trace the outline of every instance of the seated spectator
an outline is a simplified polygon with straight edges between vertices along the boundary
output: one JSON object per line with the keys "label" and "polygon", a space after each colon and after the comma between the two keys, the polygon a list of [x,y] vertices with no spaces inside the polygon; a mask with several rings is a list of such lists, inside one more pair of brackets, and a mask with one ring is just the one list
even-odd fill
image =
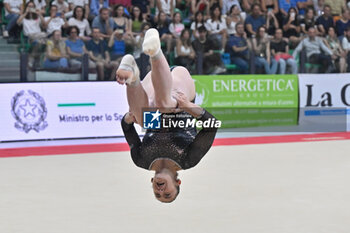
{"label": "seated spectator", "polygon": [[332,6],[331,13],[334,16],[341,16],[342,14],[342,10],[346,8],[346,5],[344,0],[325,0],[325,4]]}
{"label": "seated spectator", "polygon": [[350,22],[349,18],[350,18],[349,10],[347,9],[342,9],[342,11],[341,18],[337,21],[336,22],[336,28],[337,36],[339,37],[344,35],[344,31],[350,26]]}
{"label": "seated spectator", "polygon": [[41,26],[44,21],[44,19],[42,15],[40,10],[36,10],[34,2],[31,1],[26,4],[25,12],[21,15],[17,21],[18,26],[23,24],[23,34],[29,38],[32,42],[35,41],[40,41],[47,42],[42,40],[46,38],[47,34],[41,30]]}
{"label": "seated spectator", "polygon": [[[84,54],[87,54],[87,50],[86,50],[84,42],[78,37],[79,33],[79,28],[76,26],[69,26],[67,30],[68,38],[65,42],[66,43],[67,53],[70,57],[69,62],[70,67],[75,68],[81,68],[82,64],[82,59]],[[90,60],[89,61],[89,65],[88,63],[89,68],[96,68],[96,67],[95,63]]]}
{"label": "seated spectator", "polygon": [[89,20],[90,22],[93,21],[94,18],[99,15],[100,9],[104,8],[108,8],[109,6],[109,0],[90,0],[90,9]]}
{"label": "seated spectator", "polygon": [[44,18],[44,28],[46,28],[47,34],[50,36],[53,32],[57,30],[62,30],[60,29],[65,28],[69,25],[68,24],[64,15],[60,15],[60,17],[57,13],[57,6],[55,5],[51,5],[50,10],[50,16],[48,16]]}
{"label": "seated spectator", "polygon": [[74,9],[78,6],[83,7],[85,10],[84,18],[88,19],[88,17],[90,13],[89,0],[68,0],[69,8],[69,12],[68,12],[65,14],[66,18],[69,18],[73,16]]}
{"label": "seated spectator", "polygon": [[227,15],[231,13],[231,10],[232,6],[236,6],[238,9],[240,13],[242,10],[240,5],[240,1],[236,0],[223,0],[222,13],[223,15]]}
{"label": "seated spectator", "polygon": [[76,26],[78,27],[80,32],[79,35],[80,39],[84,40],[82,41],[87,41],[91,39],[90,37],[91,31],[90,25],[87,19],[85,18],[84,17],[85,9],[80,6],[78,6],[74,9],[73,16],[68,21],[68,25],[71,26]]}
{"label": "seated spectator", "polygon": [[242,3],[243,11],[250,14],[252,13],[252,9],[254,4],[256,4],[260,5],[260,1],[258,0],[243,0],[241,1]]}
{"label": "seated spectator", "polygon": [[227,41],[227,30],[226,21],[223,16],[222,18],[221,12],[221,8],[219,6],[215,5],[211,8],[211,18],[207,20],[205,26],[207,29],[211,38],[213,38],[216,43],[215,48],[212,49],[220,49],[225,48]]}
{"label": "seated spectator", "polygon": [[47,41],[46,51],[45,56],[44,65],[43,63],[44,68],[48,69],[63,68],[67,68],[68,66],[68,59],[69,57],[66,51],[66,46],[65,42],[62,38],[61,34],[61,30],[57,30],[52,33],[52,35],[51,39]]}
{"label": "seated spectator", "polygon": [[120,5],[116,5],[113,9],[113,18],[116,28],[124,31],[123,38],[126,42],[127,44],[131,44],[133,39],[132,30],[132,21],[126,17],[125,13],[124,12],[124,6],[119,4]]}
{"label": "seated spectator", "polygon": [[123,41],[123,37],[124,31],[121,29],[116,29],[109,39],[108,46],[110,48],[111,60],[120,63],[120,61],[125,54],[126,49],[126,45],[124,39]]}
{"label": "seated spectator", "polygon": [[[150,18],[151,12],[150,1],[148,0],[132,0],[131,2],[133,6],[138,6],[140,9],[144,20],[148,20]],[[153,3],[153,0],[152,1]]]}
{"label": "seated spectator", "polygon": [[[312,27],[310,27],[308,31],[308,37],[302,40],[296,48],[293,53],[293,57],[296,58],[296,57],[302,50],[306,51],[307,60],[311,63],[316,64],[321,64],[321,72],[324,73],[331,73],[333,69],[332,64],[332,59],[336,58],[333,53],[323,42],[321,38],[317,37],[316,36],[316,29]],[[325,53],[328,55],[321,53],[321,50]]]}
{"label": "seated spectator", "polygon": [[249,65],[249,52],[246,33],[245,34],[243,22],[242,24],[240,22],[236,24],[236,34],[230,37],[228,41],[226,50],[230,53],[231,61],[234,65],[235,63],[239,69],[242,73],[248,73]]}
{"label": "seated spectator", "polygon": [[279,12],[279,5],[278,0],[262,0],[261,3],[261,8],[262,12],[266,13],[271,12],[275,15],[277,15]]}
{"label": "seated spectator", "polygon": [[26,0],[26,4],[31,1],[33,1],[33,2],[35,5],[35,9],[39,10],[40,11],[42,15],[46,14],[46,1],[44,0]]}
{"label": "seated spectator", "polygon": [[235,29],[235,25],[239,22],[244,22],[244,18],[243,18],[238,6],[237,5],[233,5],[230,9],[226,18],[227,30],[228,35],[230,36],[235,34],[236,33]]}
{"label": "seated spectator", "polygon": [[183,66],[187,68],[190,72],[193,72],[193,67],[192,69],[195,59],[195,53],[192,47],[190,39],[191,35],[190,36],[190,32],[187,28],[181,32],[180,38],[178,38],[176,42],[175,57],[175,61],[176,65]]}
{"label": "seated spectator", "polygon": [[343,39],[342,40],[342,46],[346,53],[347,68],[347,72],[350,72],[350,27],[348,27],[345,32],[345,35]]}
{"label": "seated spectator", "polygon": [[345,73],[346,71],[346,53],[342,48],[341,43],[338,38],[335,32],[335,28],[333,27],[329,27],[328,31],[328,35],[326,36],[325,43],[328,47],[333,53],[336,57],[336,58],[334,61],[337,68],[340,73]]}
{"label": "seated spectator", "polygon": [[223,66],[220,53],[214,53],[213,49],[214,45],[214,41],[208,36],[207,28],[206,30],[205,26],[198,27],[199,37],[192,42],[192,46],[197,55],[196,56],[198,59],[198,56],[203,56],[203,62],[202,66],[203,68],[203,72],[206,74],[212,73],[213,74],[225,72],[225,69],[221,66]]}
{"label": "seated spectator", "polygon": [[283,23],[283,27],[284,37],[288,38],[292,43],[293,47],[300,42],[301,39],[300,34],[300,24],[298,19],[297,18],[297,12],[295,8],[290,8],[288,12],[288,14]]}
{"label": "seated spectator", "polygon": [[113,32],[116,27],[114,20],[109,15],[109,9],[107,8],[101,8],[100,11],[100,15],[97,17],[95,17],[92,23],[92,27],[95,28],[99,28],[101,34],[104,39],[108,38],[109,39]]}
{"label": "seated spectator", "polygon": [[329,5],[325,5],[323,9],[323,15],[319,16],[316,21],[316,25],[317,25],[320,36],[325,36],[326,34],[326,33],[330,27],[334,27],[334,23],[333,18],[331,14],[331,8]]}
{"label": "seated spectator", "polygon": [[286,65],[289,65],[291,69],[292,74],[297,74],[298,68],[298,66],[295,59],[289,53],[289,48],[288,44],[283,38],[283,34],[282,29],[276,29],[274,38],[270,43],[270,45],[271,57],[277,61],[279,65],[279,74],[285,74],[286,72]]}
{"label": "seated spectator", "polygon": [[297,1],[293,0],[278,0],[280,11],[281,15],[282,13],[283,20],[287,18],[288,20],[289,18],[289,12],[291,8],[295,8],[294,9],[296,13],[296,7]]}
{"label": "seated spectator", "polygon": [[[203,20],[210,18],[210,6],[209,0],[191,0],[191,12],[192,14],[197,15],[197,13],[201,13],[202,17],[203,15]],[[196,19],[196,16],[195,17]]]}
{"label": "seated spectator", "polygon": [[8,24],[6,26],[4,31],[3,32],[3,36],[4,38],[8,38],[10,35],[10,34],[14,37],[18,36],[18,34],[16,30],[14,30],[17,24],[16,24],[19,17],[22,14],[23,10],[23,1],[21,0],[4,0],[5,15],[5,19],[8,20]]}
{"label": "seated spectator", "polygon": [[266,22],[266,26],[267,32],[269,36],[273,36],[275,34],[275,30],[279,28],[279,25],[278,20],[275,15],[273,11],[271,10],[270,9],[267,13]]}
{"label": "seated spectator", "polygon": [[151,28],[151,24],[147,22],[143,22],[141,26],[141,32],[135,37],[134,42],[134,48],[133,55],[136,61],[139,59],[143,51],[142,50],[142,46],[144,39],[145,34],[148,29]]}
{"label": "seated spectator", "polygon": [[265,26],[266,21],[264,17],[262,16],[260,6],[259,4],[253,4],[251,10],[251,15],[248,15],[245,21],[245,26],[247,31],[248,37],[256,36],[257,30],[260,26]]}
{"label": "seated spectator", "polygon": [[253,50],[255,55],[255,66],[259,68],[264,68],[266,74],[275,74],[277,70],[277,63],[275,59],[273,58],[271,59],[270,49],[270,45],[269,40],[267,36],[266,30],[264,26],[260,26],[257,33],[256,37],[252,39]]}
{"label": "seated spectator", "polygon": [[313,0],[314,4],[313,6],[315,11],[315,15],[318,17],[322,16],[324,13],[324,7],[326,6],[325,4],[325,0]]}
{"label": "seated spectator", "polygon": [[172,47],[172,41],[173,37],[169,29],[169,26],[167,22],[167,17],[165,13],[163,12],[161,12],[158,14],[156,27],[159,33],[160,38],[161,42],[165,43],[166,45],[168,55],[171,51]]}
{"label": "seated spectator", "polygon": [[[98,28],[93,28],[92,31],[92,39],[88,42],[86,46],[89,56],[92,61],[96,63],[96,66],[98,74],[98,80],[105,80],[105,69],[113,71],[114,70],[118,67],[119,63],[113,62],[111,62],[110,56],[108,50],[107,44],[100,36],[100,32]],[[115,76],[115,73],[111,72],[110,79],[108,80],[114,80]]]}
{"label": "seated spectator", "polygon": [[183,23],[182,22],[181,14],[179,12],[175,12],[173,16],[173,20],[171,24],[169,26],[169,30],[171,34],[172,34],[174,38],[179,38],[181,34],[185,27]]}
{"label": "seated spectator", "polygon": [[305,18],[301,20],[300,24],[301,30],[301,31],[303,34],[307,34],[309,28],[311,27],[315,28],[316,32],[316,34],[319,34],[317,30],[315,19],[314,9],[312,8],[307,8],[306,11]]}
{"label": "seated spectator", "polygon": [[190,28],[192,32],[192,35],[194,39],[198,39],[199,37],[199,35],[198,28],[204,25],[204,20],[203,13],[201,11],[197,11],[199,12],[196,12],[194,21],[191,23],[191,27]]}
{"label": "seated spectator", "polygon": [[146,22],[143,17],[142,14],[141,10],[139,6],[133,6],[131,14],[132,25],[131,26],[132,32],[134,36],[139,35],[137,34],[141,33],[141,27],[142,23]]}
{"label": "seated spectator", "polygon": [[55,0],[50,4],[53,5],[57,6],[57,13],[63,15],[61,14],[66,14],[69,10],[69,6],[67,2],[64,0]]}
{"label": "seated spectator", "polygon": [[173,17],[176,4],[176,0],[155,0],[156,4],[156,15],[160,14],[158,13],[160,12],[164,12],[166,15],[168,21],[172,21],[171,20]]}

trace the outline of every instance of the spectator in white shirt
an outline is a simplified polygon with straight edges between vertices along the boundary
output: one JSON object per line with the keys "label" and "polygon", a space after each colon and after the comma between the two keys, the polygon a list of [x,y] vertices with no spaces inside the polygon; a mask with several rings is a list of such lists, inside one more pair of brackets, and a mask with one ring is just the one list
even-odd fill
{"label": "spectator in white shirt", "polygon": [[69,18],[73,16],[73,12],[75,8],[75,7],[80,6],[84,8],[85,10],[84,18],[85,17],[87,19],[90,12],[89,4],[89,0],[68,0],[69,8],[69,12],[65,14],[66,18]]}
{"label": "spectator in white shirt", "polygon": [[183,23],[182,24],[181,14],[178,12],[176,12],[173,17],[173,21],[169,26],[169,30],[175,38],[179,38],[181,34],[182,30],[184,30],[185,27]]}
{"label": "spectator in white shirt", "polygon": [[68,20],[68,25],[71,26],[77,26],[79,29],[79,37],[84,41],[90,40],[92,38],[88,37],[91,33],[91,29],[88,21],[84,16],[85,9],[83,7],[79,6],[78,6],[74,9],[73,16],[73,17]]}
{"label": "spectator in white shirt", "polygon": [[16,23],[20,15],[23,11],[23,1],[21,0],[4,0],[5,15],[5,19],[8,20],[8,24],[7,24],[3,33],[4,38],[5,38],[9,37],[9,33],[13,31],[13,30],[17,24]]}
{"label": "spectator in white shirt", "polygon": [[44,27],[49,35],[50,35],[56,30],[60,30],[63,28],[61,27],[66,28],[68,26],[67,22],[64,16],[64,15],[58,13],[57,10],[57,6],[55,5],[51,5],[50,10],[50,16],[45,17],[44,20],[45,20]]}
{"label": "spectator in white shirt", "polygon": [[221,9],[218,5],[214,5],[211,10],[211,18],[207,20],[205,26],[209,33],[210,37],[216,40],[217,49],[220,49],[225,48],[227,40],[227,29],[226,20],[222,17],[221,13]]}
{"label": "spectator in white shirt", "polygon": [[62,14],[66,14],[69,10],[69,6],[67,2],[64,0],[55,0],[50,4],[52,5],[56,5],[57,7],[57,9],[58,13]]}

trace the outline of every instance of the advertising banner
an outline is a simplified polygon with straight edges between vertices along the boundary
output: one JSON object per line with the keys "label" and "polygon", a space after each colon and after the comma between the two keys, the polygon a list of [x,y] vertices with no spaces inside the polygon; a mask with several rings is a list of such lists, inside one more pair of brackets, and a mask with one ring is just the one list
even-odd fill
{"label": "advertising banner", "polygon": [[196,103],[212,112],[218,119],[222,121],[223,127],[230,128],[265,126],[292,125],[297,125],[298,109],[298,79],[296,75],[221,75],[219,76],[194,76],[196,87]]}
{"label": "advertising banner", "polygon": [[0,84],[0,141],[37,140],[44,139],[75,138],[104,137],[123,136],[120,121],[128,109],[125,86],[121,86],[114,82],[63,82],[59,83],[36,83]]}
{"label": "advertising banner", "polygon": [[300,101],[300,125],[307,125],[321,132],[328,131],[332,132],[337,131],[343,131],[350,130],[349,118],[350,116],[350,78],[349,74],[300,74],[299,77]]}

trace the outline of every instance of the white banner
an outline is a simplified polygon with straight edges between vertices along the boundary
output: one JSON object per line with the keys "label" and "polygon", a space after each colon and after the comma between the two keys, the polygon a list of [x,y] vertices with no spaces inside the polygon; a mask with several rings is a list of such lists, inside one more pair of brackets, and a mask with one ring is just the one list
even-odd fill
{"label": "white banner", "polygon": [[299,81],[300,103],[300,111],[299,120],[300,124],[309,124],[311,128],[312,123],[318,122],[314,126],[316,131],[339,131],[350,130],[350,74],[299,74]]}
{"label": "white banner", "polygon": [[70,138],[105,137],[118,136],[123,136],[120,121],[128,109],[125,86],[121,86],[115,82],[66,82],[62,83],[38,83],[0,84],[0,141],[27,140],[47,139]]}

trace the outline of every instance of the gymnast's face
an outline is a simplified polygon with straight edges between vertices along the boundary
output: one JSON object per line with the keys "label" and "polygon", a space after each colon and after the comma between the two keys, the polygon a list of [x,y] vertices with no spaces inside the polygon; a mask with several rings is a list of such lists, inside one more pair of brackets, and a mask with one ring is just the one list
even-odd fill
{"label": "gymnast's face", "polygon": [[172,202],[177,196],[178,195],[178,191],[177,186],[179,186],[181,182],[182,181],[178,180],[175,181],[173,177],[169,174],[165,173],[156,173],[154,177],[154,178],[151,179],[152,186],[156,199],[157,199],[162,202]]}

